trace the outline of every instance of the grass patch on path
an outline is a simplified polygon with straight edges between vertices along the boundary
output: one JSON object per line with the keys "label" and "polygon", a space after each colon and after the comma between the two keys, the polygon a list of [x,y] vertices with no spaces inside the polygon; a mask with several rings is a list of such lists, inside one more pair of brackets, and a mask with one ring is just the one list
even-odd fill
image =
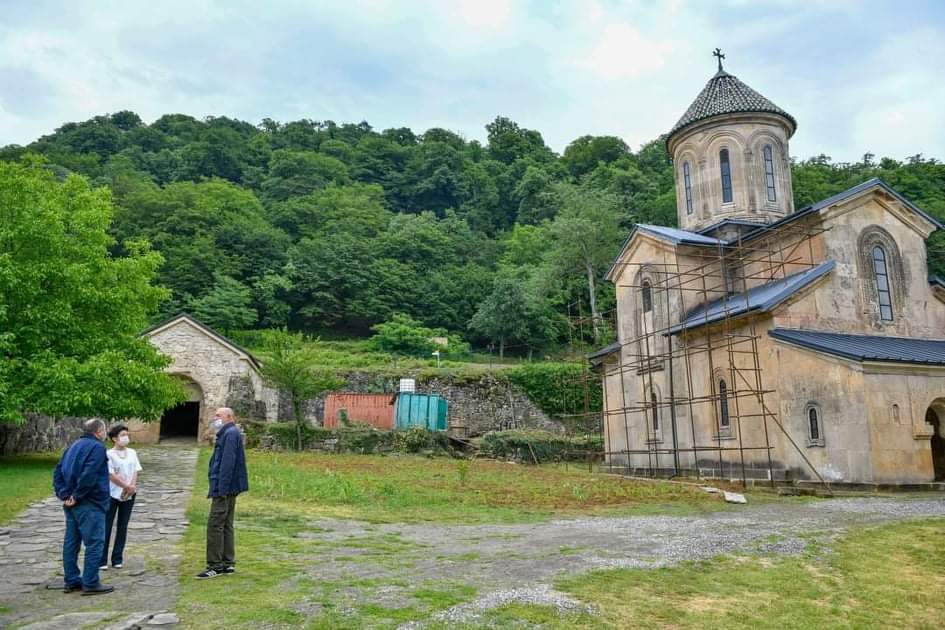
{"label": "grass patch on path", "polygon": [[[555,587],[599,608],[601,614],[592,627],[713,628],[940,628],[945,615],[945,536],[945,519],[928,519],[853,530],[829,552],[813,550],[798,557],[725,556],[709,561],[688,563],[678,567],[654,570],[606,570],[560,581]],[[581,627],[575,620],[555,620],[549,608],[545,628]]]}
{"label": "grass patch on path", "polygon": [[58,461],[58,454],[30,454],[28,455],[8,456],[0,457],[0,524],[5,524],[13,519],[30,504],[52,495],[52,473]]}
{"label": "grass patch on path", "polygon": [[559,516],[646,513],[666,511],[676,513],[718,509],[723,506],[719,499],[688,485],[632,480],[591,473],[574,466],[534,467],[485,460],[463,461],[405,456],[377,456],[250,452],[248,463],[253,496],[267,499],[272,505],[297,505],[320,515],[380,522],[434,521],[473,524],[529,521]]}

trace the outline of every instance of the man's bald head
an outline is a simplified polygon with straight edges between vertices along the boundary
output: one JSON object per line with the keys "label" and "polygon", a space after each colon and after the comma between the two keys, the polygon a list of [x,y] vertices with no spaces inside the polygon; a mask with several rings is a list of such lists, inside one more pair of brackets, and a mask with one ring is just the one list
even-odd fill
{"label": "man's bald head", "polygon": [[215,411],[215,416],[221,419],[224,424],[232,423],[235,421],[235,417],[234,413],[232,409],[228,407],[220,407]]}

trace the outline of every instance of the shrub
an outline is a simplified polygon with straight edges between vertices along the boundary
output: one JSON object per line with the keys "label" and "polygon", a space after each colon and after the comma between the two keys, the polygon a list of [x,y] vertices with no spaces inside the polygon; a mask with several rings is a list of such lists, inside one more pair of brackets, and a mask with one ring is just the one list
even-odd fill
{"label": "shrub", "polygon": [[431,339],[437,336],[433,330],[422,326],[419,322],[406,315],[396,313],[389,321],[373,326],[372,329],[375,333],[371,340],[372,346],[376,349],[387,352],[406,356],[427,357],[438,347]]}
{"label": "shrub", "polygon": [[585,373],[583,366],[579,364],[557,363],[534,363],[506,370],[504,373],[510,381],[521,388],[529,398],[534,402],[548,415],[554,417],[583,413],[585,409],[585,376],[589,411],[598,413],[602,408],[602,390],[599,377],[592,373]]}
{"label": "shrub", "polygon": [[544,463],[554,461],[586,461],[589,453],[601,453],[603,449],[602,439],[598,436],[576,437],[568,437],[542,431],[500,431],[487,433],[482,439],[480,452],[484,455],[498,459],[510,459],[526,463]]}
{"label": "shrub", "polygon": [[[302,431],[302,439],[303,449],[315,449],[339,452],[366,454],[393,451],[412,453],[431,450],[442,452],[451,452],[448,438],[445,433],[429,431],[421,427],[415,427],[402,431],[381,431],[369,425],[355,424],[346,427],[330,428],[318,427],[305,424]],[[292,450],[296,448],[298,436],[296,423],[267,423],[255,439],[254,445],[265,444],[280,450]],[[262,435],[267,435],[269,439],[262,439]]]}

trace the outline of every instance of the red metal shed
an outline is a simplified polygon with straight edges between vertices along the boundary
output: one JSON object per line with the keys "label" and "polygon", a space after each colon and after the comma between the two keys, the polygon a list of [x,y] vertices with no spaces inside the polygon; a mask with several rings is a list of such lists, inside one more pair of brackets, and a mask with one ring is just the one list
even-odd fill
{"label": "red metal shed", "polygon": [[331,393],[325,398],[324,419],[324,427],[333,428],[341,426],[341,412],[345,409],[349,423],[357,423],[368,424],[382,430],[393,430],[395,426],[395,406],[396,394],[379,394],[345,393]]}

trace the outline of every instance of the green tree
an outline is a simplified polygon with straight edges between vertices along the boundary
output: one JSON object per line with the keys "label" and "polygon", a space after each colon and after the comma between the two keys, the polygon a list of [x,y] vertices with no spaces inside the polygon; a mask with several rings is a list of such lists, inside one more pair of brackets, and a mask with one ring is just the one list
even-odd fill
{"label": "green tree", "polygon": [[252,307],[253,298],[251,289],[231,277],[221,274],[216,274],[214,287],[202,296],[189,301],[188,308],[199,320],[211,326],[227,332],[251,327],[256,323],[257,313]]}
{"label": "green tree", "polygon": [[291,333],[282,328],[263,332],[263,347],[265,359],[262,364],[262,374],[267,384],[288,394],[291,400],[293,416],[297,431],[297,450],[303,450],[303,430],[305,423],[303,412],[304,402],[318,397],[343,385],[345,382],[328,369],[314,367],[318,355],[317,340],[309,340],[299,333]]}
{"label": "green tree", "polygon": [[179,384],[162,371],[169,361],[139,335],[168,292],[151,284],[162,259],[143,242],[125,243],[126,256],[114,257],[108,251],[115,243],[107,232],[113,211],[108,189],[91,189],[86,179],[73,175],[60,182],[40,162],[0,163],[0,421],[19,422],[27,411],[56,415],[154,418],[184,398]]}
{"label": "green tree", "polygon": [[418,357],[426,357],[438,347],[432,338],[440,335],[441,331],[437,331],[424,327],[419,322],[404,314],[396,314],[388,321],[376,325],[371,328],[375,333],[371,340],[372,346],[379,350],[393,354]]}
{"label": "green tree", "polygon": [[548,228],[553,238],[545,258],[552,278],[567,279],[582,274],[586,283],[585,288],[591,315],[592,330],[595,342],[601,341],[602,322],[598,305],[598,281],[614,259],[626,230],[621,225],[623,213],[619,199],[613,194],[593,189],[581,188],[568,184],[558,184],[556,190],[562,208]]}

